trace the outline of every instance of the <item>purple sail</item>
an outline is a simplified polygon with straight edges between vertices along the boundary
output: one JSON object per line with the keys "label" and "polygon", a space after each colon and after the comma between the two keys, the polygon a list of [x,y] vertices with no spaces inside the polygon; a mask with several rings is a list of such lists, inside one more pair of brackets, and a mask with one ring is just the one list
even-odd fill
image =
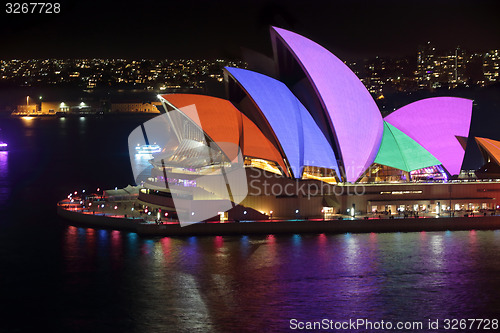
{"label": "purple sail", "polygon": [[397,110],[385,117],[385,121],[398,128],[422,146],[440,161],[442,164],[451,175],[459,174],[464,157],[465,151],[461,143],[457,137],[468,137],[469,133],[472,111],[472,100],[462,98],[450,97],[436,97],[418,101],[405,106]]}
{"label": "purple sail", "polygon": [[330,136],[332,144],[336,146],[344,167],[347,181],[352,182],[356,181],[373,162],[377,154],[383,134],[383,121],[378,108],[372,97],[363,84],[349,68],[340,60],[326,49],[312,41],[298,34],[283,29],[272,27],[272,34],[273,43],[277,60],[282,66],[291,63],[283,59],[287,52],[292,54],[294,59],[298,62],[307,79],[308,83],[312,88],[315,100],[310,104],[317,104],[318,108],[312,108],[306,105],[311,112],[314,119],[321,124],[318,120],[324,119],[325,124],[322,129],[331,131],[325,136]]}

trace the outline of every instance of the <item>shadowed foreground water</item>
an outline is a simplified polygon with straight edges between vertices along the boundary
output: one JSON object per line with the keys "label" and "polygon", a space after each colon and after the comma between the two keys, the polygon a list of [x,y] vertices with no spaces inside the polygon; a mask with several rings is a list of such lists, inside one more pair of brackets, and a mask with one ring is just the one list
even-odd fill
{"label": "shadowed foreground water", "polygon": [[64,225],[55,213],[55,203],[71,191],[86,188],[126,186],[132,178],[127,151],[127,137],[131,130],[149,118],[87,119],[26,119],[0,119],[12,150],[0,156],[0,332],[269,332],[289,331],[289,321],[293,318],[304,321],[328,319],[339,321],[362,318],[374,321],[426,321],[438,319],[500,318],[500,231],[483,231],[369,234],[164,238],[142,238],[133,233],[78,228]]}

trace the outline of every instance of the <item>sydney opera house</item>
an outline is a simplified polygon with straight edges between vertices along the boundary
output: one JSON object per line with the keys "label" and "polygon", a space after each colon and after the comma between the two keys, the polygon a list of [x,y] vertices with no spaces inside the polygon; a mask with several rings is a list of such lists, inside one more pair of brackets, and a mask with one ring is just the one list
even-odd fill
{"label": "sydney opera house", "polygon": [[[231,205],[211,218],[235,220],[330,218],[337,214],[357,215],[374,213],[393,214],[410,211],[422,214],[446,214],[495,209],[500,205],[500,184],[495,178],[500,175],[500,143],[489,139],[475,138],[487,163],[478,173],[482,178],[459,178],[468,138],[473,106],[471,100],[452,97],[437,97],[416,101],[397,110],[383,118],[374,100],[363,84],[345,64],[328,50],[307,38],[287,30],[273,27],[271,31],[274,69],[265,73],[237,68],[224,68],[227,99],[191,94],[170,94],[159,96],[164,108],[166,132],[173,133],[167,142],[159,142],[164,151],[154,155],[138,200],[144,210],[167,212],[173,218],[182,208],[175,204],[173,197],[185,195],[194,202],[204,202],[215,207],[217,202],[229,198]],[[238,165],[245,171],[236,175],[241,182],[234,186],[225,174]],[[221,169],[226,181],[220,186]]]}

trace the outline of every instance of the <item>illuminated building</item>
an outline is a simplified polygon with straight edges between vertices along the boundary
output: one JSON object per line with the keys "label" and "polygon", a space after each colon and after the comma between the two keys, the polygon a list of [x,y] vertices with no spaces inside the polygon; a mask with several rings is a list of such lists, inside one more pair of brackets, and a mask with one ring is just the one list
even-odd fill
{"label": "illuminated building", "polygon": [[[66,101],[43,101],[39,104],[18,105],[16,110],[11,114],[17,116],[49,116],[82,115],[102,114],[106,108],[102,102]],[[109,111],[113,113],[160,113],[158,107],[162,104],[156,101],[149,103],[111,103]]]}
{"label": "illuminated building", "polygon": [[429,41],[424,45],[419,47],[417,55],[418,74],[419,82],[419,86],[423,88],[431,88],[434,80],[434,63],[436,55],[436,49]]}
{"label": "illuminated building", "polygon": [[485,54],[484,58],[483,67],[483,72],[486,80],[491,82],[495,82],[500,80],[500,50],[491,50]]}
{"label": "illuminated building", "polygon": [[74,101],[43,101],[41,104],[41,114],[46,115],[67,114],[82,110],[83,111],[88,111],[90,107],[87,103]]}
{"label": "illuminated building", "polygon": [[454,88],[461,84],[465,84],[467,80],[465,76],[465,67],[466,59],[464,51],[458,47],[451,52],[443,54],[437,54],[436,47],[429,42],[424,45],[419,47],[417,55],[418,77],[420,88],[440,88],[438,87]]}
{"label": "illuminated building", "polygon": [[157,106],[162,105],[158,102],[154,102],[150,103],[111,103],[111,112],[116,113],[159,113]]}
{"label": "illuminated building", "polygon": [[186,94],[167,94],[159,96],[169,120],[167,130],[175,132],[176,142],[167,144],[162,152],[150,161],[154,168],[139,195],[139,204],[151,210],[174,211],[172,196],[165,184],[174,182],[179,187],[195,187],[191,200],[208,200],[228,190],[212,181],[212,171],[236,161],[235,153],[222,143],[230,143],[239,147],[245,167],[247,179],[252,181],[245,196],[223,218],[233,220],[277,218],[317,218],[333,212],[346,214],[348,209],[356,213],[414,211],[439,213],[464,210],[493,209],[500,200],[489,193],[500,188],[499,181],[458,181],[467,141],[472,113],[472,100],[450,97],[429,98],[409,104],[383,118],[371,95],[352,71],[339,59],[323,47],[300,35],[280,28],[272,28],[271,32],[277,75],[273,78],[250,70],[226,67],[225,74],[228,99]]}
{"label": "illuminated building", "polygon": [[11,114],[14,115],[25,116],[29,116],[36,115],[40,113],[40,108],[38,104],[24,104],[22,105],[17,105],[16,110]]}

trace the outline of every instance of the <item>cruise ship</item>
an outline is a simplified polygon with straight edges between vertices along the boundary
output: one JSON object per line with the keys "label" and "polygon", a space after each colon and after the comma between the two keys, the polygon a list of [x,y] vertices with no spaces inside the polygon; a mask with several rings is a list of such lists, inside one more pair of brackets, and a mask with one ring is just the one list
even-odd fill
{"label": "cruise ship", "polygon": [[161,152],[162,150],[160,146],[156,144],[151,144],[153,145],[148,144],[144,145],[140,145],[138,144],[136,148],[136,154],[144,155],[148,155]]}

